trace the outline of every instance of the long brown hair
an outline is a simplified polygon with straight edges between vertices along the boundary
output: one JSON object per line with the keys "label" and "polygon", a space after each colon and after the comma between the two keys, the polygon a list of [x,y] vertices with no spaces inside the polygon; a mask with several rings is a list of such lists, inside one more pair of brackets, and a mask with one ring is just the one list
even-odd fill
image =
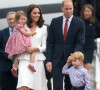
{"label": "long brown hair", "polygon": [[14,24],[15,27],[17,25],[19,20],[21,16],[25,16],[27,15],[23,12],[25,11],[19,10],[21,11],[17,11],[15,15]]}
{"label": "long brown hair", "polygon": [[34,8],[38,8],[40,12],[40,17],[37,23],[38,27],[42,27],[42,26],[44,22],[42,15],[42,11],[40,7],[34,4],[32,4],[28,6],[27,9],[27,25],[30,29],[32,26],[32,20],[30,16],[31,13]]}
{"label": "long brown hair", "polygon": [[80,15],[81,18],[85,20],[84,13],[85,8],[89,8],[92,12],[92,15],[89,20],[91,23],[95,23],[95,12],[93,6],[89,4],[86,4],[82,9]]}

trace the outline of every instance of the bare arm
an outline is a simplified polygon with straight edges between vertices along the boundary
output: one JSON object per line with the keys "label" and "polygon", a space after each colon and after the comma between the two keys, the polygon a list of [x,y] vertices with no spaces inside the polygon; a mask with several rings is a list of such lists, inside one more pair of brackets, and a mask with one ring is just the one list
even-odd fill
{"label": "bare arm", "polygon": [[26,31],[22,28],[21,27],[20,32],[24,35],[28,36],[35,35],[37,33],[35,32],[28,32]]}

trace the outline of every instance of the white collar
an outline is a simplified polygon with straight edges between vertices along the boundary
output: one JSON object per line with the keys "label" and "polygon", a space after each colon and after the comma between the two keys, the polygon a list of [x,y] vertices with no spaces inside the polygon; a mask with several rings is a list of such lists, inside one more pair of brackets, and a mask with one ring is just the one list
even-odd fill
{"label": "white collar", "polygon": [[[73,14],[69,19],[68,17],[68,20],[70,23],[73,17]],[[63,22],[66,22],[66,18],[63,14]]]}
{"label": "white collar", "polygon": [[9,26],[9,33],[12,29],[11,26],[10,28]]}

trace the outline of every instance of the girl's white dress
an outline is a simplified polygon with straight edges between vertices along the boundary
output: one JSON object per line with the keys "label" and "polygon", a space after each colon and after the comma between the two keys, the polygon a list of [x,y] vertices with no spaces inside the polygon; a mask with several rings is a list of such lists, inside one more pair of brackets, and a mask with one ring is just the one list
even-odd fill
{"label": "girl's white dress", "polygon": [[[28,66],[30,62],[30,54],[22,53],[19,57],[19,68],[18,77],[18,81],[17,88],[20,90],[21,87],[24,86],[25,86],[31,89],[36,90],[47,90],[47,86],[46,81],[45,71],[43,61],[44,60],[46,59],[43,53],[41,52],[44,52],[46,49],[46,44],[47,32],[47,28],[44,24],[42,27],[42,28],[37,27],[36,30],[36,32],[37,34],[33,36],[31,36],[31,42],[33,47],[38,47],[40,50],[40,52],[36,52],[35,61],[34,63],[35,65],[36,72],[32,72],[28,67]],[[28,30],[29,30],[29,28],[25,28]]]}

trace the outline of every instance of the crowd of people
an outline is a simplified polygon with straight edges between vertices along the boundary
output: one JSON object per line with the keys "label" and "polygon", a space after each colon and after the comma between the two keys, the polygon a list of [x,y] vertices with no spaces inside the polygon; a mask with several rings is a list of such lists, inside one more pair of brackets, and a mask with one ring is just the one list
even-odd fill
{"label": "crowd of people", "polygon": [[[16,12],[10,11],[12,12],[8,12],[7,17],[8,27],[2,30],[0,30],[0,86],[1,90],[52,90],[51,85],[52,84],[46,82],[46,77],[50,82],[51,76],[53,79],[53,90],[90,90],[91,82],[90,78],[91,72],[91,65],[93,57],[94,49],[94,40],[96,33],[96,28],[100,33],[100,18],[96,12],[100,12],[100,10],[96,8],[96,3],[100,1],[100,0],[63,0],[61,5],[61,9],[63,13],[63,15],[52,19],[48,30],[48,26],[44,25],[44,21],[41,8],[38,5],[32,4],[27,7],[27,11],[26,14],[21,10]],[[80,3],[80,7],[77,7],[74,11],[75,3],[76,3]],[[98,8],[100,8],[100,5],[98,4]],[[75,10],[76,10],[77,13],[75,13]],[[63,82],[64,79],[64,84]]]}

